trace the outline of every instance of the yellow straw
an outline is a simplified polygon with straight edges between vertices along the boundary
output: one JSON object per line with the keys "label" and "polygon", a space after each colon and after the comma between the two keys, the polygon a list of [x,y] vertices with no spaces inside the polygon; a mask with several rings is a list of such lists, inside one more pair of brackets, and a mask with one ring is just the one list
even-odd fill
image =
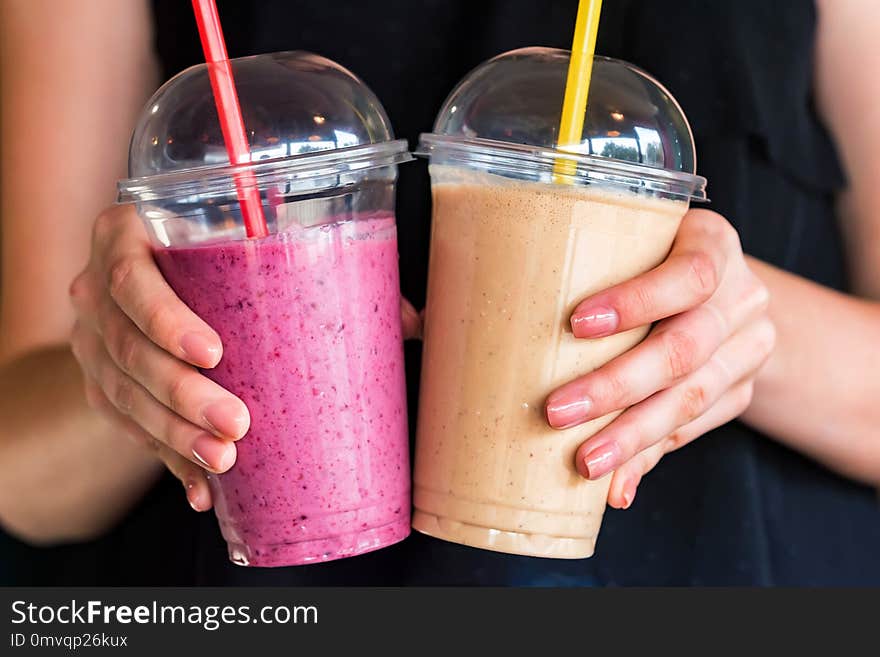
{"label": "yellow straw", "polygon": [[[581,142],[590,83],[602,0],[580,0],[577,15],[560,124],[557,146],[561,149]],[[575,173],[575,161],[560,159],[554,165],[555,182],[561,182],[561,175],[571,175]]]}

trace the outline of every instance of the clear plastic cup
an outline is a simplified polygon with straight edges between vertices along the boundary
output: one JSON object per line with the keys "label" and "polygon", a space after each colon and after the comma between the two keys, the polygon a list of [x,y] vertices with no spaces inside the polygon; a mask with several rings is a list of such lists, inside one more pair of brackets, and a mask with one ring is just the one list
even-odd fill
{"label": "clear plastic cup", "polygon": [[[373,93],[349,71],[322,57],[303,52],[285,52],[231,60],[251,152],[251,163],[230,166],[216,112],[206,65],[191,67],[170,80],[151,98],[135,130],[130,148],[130,179],[119,182],[120,202],[134,202],[153,243],[156,262],[178,296],[220,334],[224,350],[219,366],[202,372],[244,400],[251,414],[251,429],[238,444],[237,462],[229,472],[210,478],[217,517],[233,563],[256,566],[281,566],[331,560],[367,552],[399,541],[409,534],[410,484],[394,200],[397,164],[411,159],[405,140],[395,141],[385,112]],[[244,170],[257,185],[270,234],[264,239],[247,239],[235,185]]]}
{"label": "clear plastic cup", "polygon": [[581,442],[614,419],[612,414],[568,430],[551,430],[543,414],[546,397],[554,388],[607,362],[637,344],[648,332],[647,326],[597,340],[575,339],[568,318],[581,299],[654,267],[666,257],[690,199],[704,200],[706,180],[696,175],[693,138],[683,112],[668,92],[648,74],[623,62],[596,56],[581,142],[562,151],[556,145],[569,59],[568,51],[532,47],[506,53],[484,63],[464,78],[444,103],[431,134],[422,135],[419,154],[429,157],[433,199],[433,217],[414,481],[414,529],[442,539],[491,550],[544,557],[580,558],[592,555],[605,507],[610,477],[587,482],[575,470],[574,453]]}

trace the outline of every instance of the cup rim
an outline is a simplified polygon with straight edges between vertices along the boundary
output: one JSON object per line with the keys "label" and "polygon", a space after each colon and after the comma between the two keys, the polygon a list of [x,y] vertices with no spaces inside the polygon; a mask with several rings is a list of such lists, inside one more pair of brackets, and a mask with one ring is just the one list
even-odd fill
{"label": "cup rim", "polygon": [[[649,192],[701,202],[707,201],[706,191],[707,179],[698,175],[598,156],[579,153],[558,148],[534,146],[484,138],[455,136],[424,132],[420,137],[419,145],[414,155],[430,159],[441,157],[445,162],[516,175],[540,173],[541,179],[573,185],[584,185],[598,183],[642,189]],[[560,160],[574,164],[574,172],[560,173],[553,171]]]}
{"label": "cup rim", "polygon": [[249,171],[258,187],[279,182],[333,177],[342,174],[394,165],[413,160],[406,139],[389,141],[268,159],[234,165],[207,165],[146,176],[120,180],[117,184],[117,203],[154,201],[197,194],[236,193],[235,176]]}

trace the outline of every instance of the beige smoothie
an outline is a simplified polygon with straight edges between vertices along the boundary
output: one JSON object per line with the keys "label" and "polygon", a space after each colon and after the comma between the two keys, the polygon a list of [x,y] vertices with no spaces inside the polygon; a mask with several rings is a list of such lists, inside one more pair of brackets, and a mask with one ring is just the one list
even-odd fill
{"label": "beige smoothie", "polygon": [[575,339],[568,320],[575,305],[585,297],[656,266],[666,257],[688,203],[628,191],[626,187],[580,186],[527,182],[453,166],[432,164],[431,169],[433,196],[433,221],[416,457],[413,528],[426,534],[471,546],[518,554],[562,558],[580,558],[592,555],[606,501],[610,475],[594,483],[578,476],[573,458],[578,445],[613,419],[613,414],[565,431],[552,430],[547,423],[543,411],[546,396],[558,386],[605,363],[644,339],[648,326],[598,340]]}

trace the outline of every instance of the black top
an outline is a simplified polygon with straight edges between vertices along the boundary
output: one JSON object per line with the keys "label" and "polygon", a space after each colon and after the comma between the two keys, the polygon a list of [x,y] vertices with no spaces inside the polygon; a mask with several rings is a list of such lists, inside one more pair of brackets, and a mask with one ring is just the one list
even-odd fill
{"label": "black top", "polygon": [[[516,584],[685,585],[689,584],[840,585],[880,584],[880,512],[875,492],[840,477],[735,421],[668,456],[644,479],[629,511],[607,511],[594,558],[572,561],[520,557],[467,548],[415,534],[402,544],[371,554],[328,564],[271,570],[241,568],[230,565],[212,513],[195,516],[186,506],[179,484],[166,480],[118,530],[100,542],[44,555],[43,580],[129,583],[374,584]],[[604,4],[597,52],[630,61],[656,76],[677,98],[691,122],[697,144],[698,172],[709,179],[710,207],[726,216],[739,230],[745,251],[777,266],[836,289],[847,289],[840,234],[834,217],[834,196],[844,182],[833,145],[814,110],[811,92],[815,10],[812,2],[791,0],[783,5],[756,0],[610,0]],[[503,51],[533,44],[569,48],[577,1],[395,0],[348,2],[321,0],[264,0],[259,3],[219,2],[231,57],[289,49],[308,49],[340,62],[365,80],[384,104],[397,134],[414,144],[419,133],[431,129],[435,113],[454,84],[477,64]],[[400,168],[398,211],[402,292],[419,307],[424,304],[430,215],[430,191],[425,163]],[[166,77],[201,60],[198,39],[188,2],[156,0],[157,46]],[[415,419],[420,345],[407,345],[411,419]]]}

